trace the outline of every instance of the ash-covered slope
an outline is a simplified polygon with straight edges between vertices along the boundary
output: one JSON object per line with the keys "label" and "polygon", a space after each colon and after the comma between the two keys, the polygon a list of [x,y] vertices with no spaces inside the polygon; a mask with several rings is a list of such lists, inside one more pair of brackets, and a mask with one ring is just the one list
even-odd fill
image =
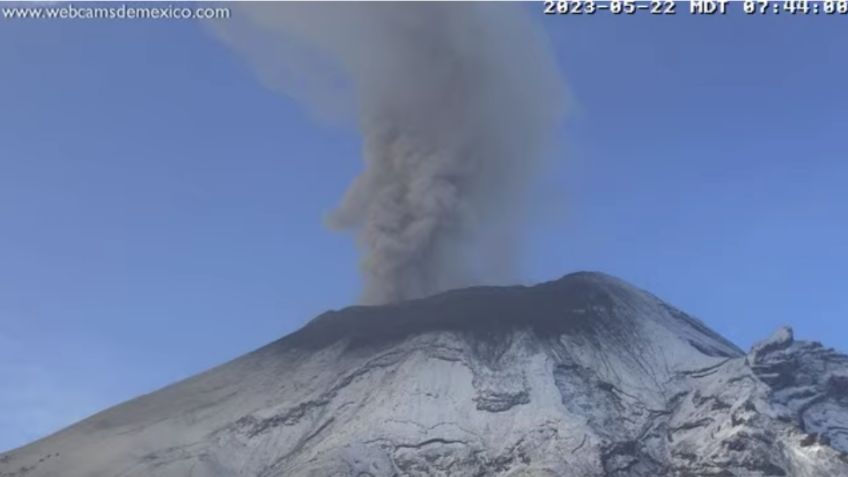
{"label": "ash-covered slope", "polygon": [[112,477],[185,476],[544,476],[848,476],[848,358],[814,343],[796,342],[785,328],[746,354],[696,320],[620,280],[598,273],[578,273],[535,287],[471,288],[392,306],[352,308],[320,316],[295,333],[221,367],[105,411],[45,439],[0,456],[0,476]]}

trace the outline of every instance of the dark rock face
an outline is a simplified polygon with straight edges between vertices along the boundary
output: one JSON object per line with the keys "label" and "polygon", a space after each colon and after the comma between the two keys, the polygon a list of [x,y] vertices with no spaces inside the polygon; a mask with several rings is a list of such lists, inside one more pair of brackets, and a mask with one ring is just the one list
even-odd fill
{"label": "dark rock face", "polygon": [[848,420],[844,410],[848,407],[848,357],[818,343],[794,341],[791,329],[785,328],[780,330],[770,339],[754,347],[748,358],[751,368],[760,380],[769,385],[772,402],[789,410],[792,420],[802,431],[811,433],[803,440],[807,445],[820,444],[833,447],[848,453]]}
{"label": "dark rock face", "polygon": [[[428,298],[378,307],[354,307],[322,314],[299,331],[280,340],[279,345],[317,349],[345,339],[351,347],[373,346],[400,341],[408,337],[430,332],[445,331],[464,333],[473,346],[486,350],[497,349],[514,331],[529,329],[542,338],[566,335],[578,335],[588,339],[615,341],[627,346],[637,324],[619,309],[632,295],[632,287],[618,279],[597,273],[582,272],[566,276],[559,280],[530,287],[478,287],[448,292]],[[711,353],[725,357],[742,354],[734,345],[686,314],[652,297],[669,317],[711,339],[697,342]]]}
{"label": "dark rock face", "polygon": [[0,477],[83,476],[162,477],[281,476],[563,476],[567,477],[716,476],[848,476],[848,357],[814,343],[795,341],[790,329],[782,329],[746,354],[692,317],[615,278],[596,273],[580,273],[534,287],[472,288],[387,307],[356,307],[322,315],[297,332],[219,368],[106,411],[46,439],[0,456]]}

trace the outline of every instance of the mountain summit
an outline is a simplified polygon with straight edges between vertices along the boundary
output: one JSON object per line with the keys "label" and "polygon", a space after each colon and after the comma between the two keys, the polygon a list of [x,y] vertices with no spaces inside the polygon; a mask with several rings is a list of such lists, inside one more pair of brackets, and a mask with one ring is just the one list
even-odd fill
{"label": "mountain summit", "polygon": [[294,333],[220,367],[107,410],[32,444],[0,456],[0,477],[40,477],[407,476],[848,476],[848,357],[815,343],[797,341],[786,327],[746,353],[693,318],[644,291],[605,274],[581,272],[533,287],[474,287],[389,306],[351,308],[325,313]]}

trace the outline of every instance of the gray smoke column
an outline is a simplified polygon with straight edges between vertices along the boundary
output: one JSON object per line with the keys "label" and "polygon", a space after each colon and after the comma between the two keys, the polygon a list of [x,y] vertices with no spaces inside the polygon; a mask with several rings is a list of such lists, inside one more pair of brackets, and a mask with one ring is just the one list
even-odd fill
{"label": "gray smoke column", "polygon": [[513,279],[515,248],[520,239],[518,220],[526,209],[526,192],[561,109],[562,87],[551,53],[522,6],[487,3],[342,3],[233,4],[233,18],[213,25],[215,32],[251,62],[270,86],[305,103],[315,115],[325,119],[352,119],[363,135],[365,169],[352,183],[339,206],[327,217],[331,228],[355,232],[363,252],[362,267],[365,283],[362,301],[370,304],[392,302],[428,295],[448,288]]}

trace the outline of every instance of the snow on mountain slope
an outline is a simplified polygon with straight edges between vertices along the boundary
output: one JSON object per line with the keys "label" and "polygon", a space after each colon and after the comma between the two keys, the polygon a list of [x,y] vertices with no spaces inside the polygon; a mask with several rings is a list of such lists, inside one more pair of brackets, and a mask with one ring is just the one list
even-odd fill
{"label": "snow on mountain slope", "polygon": [[848,358],[814,343],[796,342],[785,328],[747,354],[684,313],[615,278],[596,273],[579,273],[533,287],[483,287],[452,291],[425,299],[381,307],[355,307],[323,314],[297,332],[218,368],[107,410],[47,438],[0,456],[0,477],[295,476],[712,476],[848,476]]}

